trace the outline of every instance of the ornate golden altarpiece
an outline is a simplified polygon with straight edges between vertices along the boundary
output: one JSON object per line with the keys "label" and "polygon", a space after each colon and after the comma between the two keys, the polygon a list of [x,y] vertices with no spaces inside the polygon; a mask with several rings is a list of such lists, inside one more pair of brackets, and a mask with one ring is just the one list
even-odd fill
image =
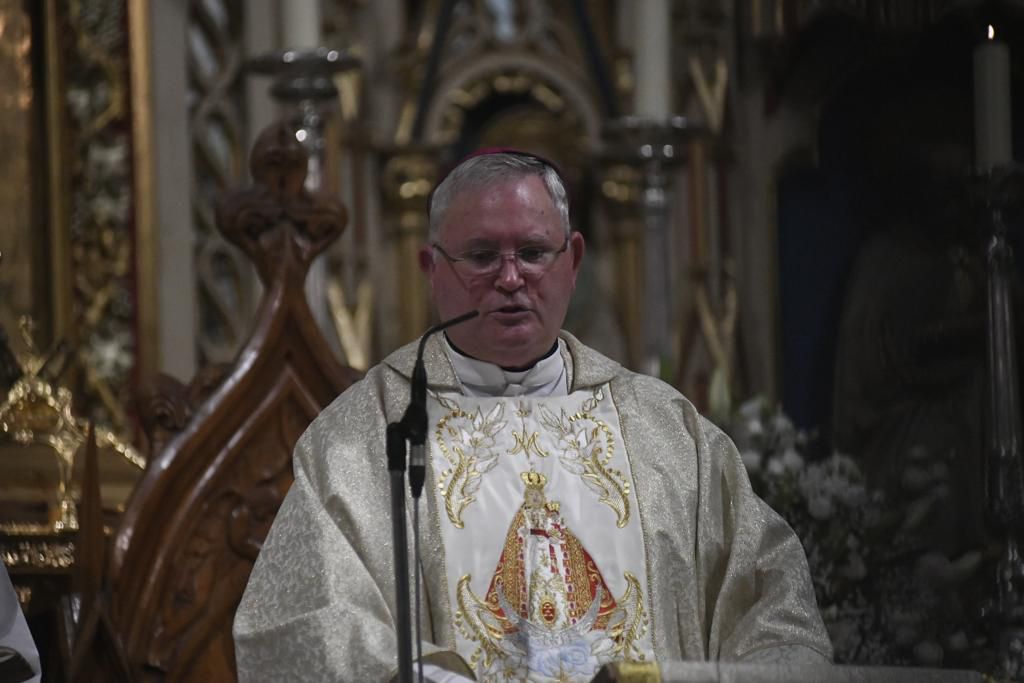
{"label": "ornate golden altarpiece", "polygon": [[[295,442],[312,419],[360,375],[338,363],[313,319],[303,287],[310,264],[342,231],[347,213],[335,198],[303,189],[309,159],[286,124],[269,127],[257,141],[252,157],[253,185],[226,194],[219,205],[216,221],[224,236],[249,256],[265,287],[253,332],[233,365],[208,367],[187,386],[165,375],[157,376],[139,406],[150,449],[147,468],[137,453],[100,428],[86,438],[86,425],[72,415],[70,393],[39,377],[47,363],[33,356],[23,363],[23,373],[0,408],[0,425],[37,472],[50,462],[54,481],[40,482],[38,489],[60,495],[33,507],[26,498],[24,509],[46,519],[0,528],[4,559],[31,605],[33,584],[47,597],[45,628],[33,631],[52,676],[80,680],[234,680],[234,661],[231,625],[252,565],[292,479],[291,456]],[[81,502],[76,506],[73,483],[80,482]],[[25,446],[47,447],[49,459]]]}
{"label": "ornate golden altarpiece", "polygon": [[14,333],[19,318],[29,315],[36,325],[34,340],[44,354],[58,348],[63,352],[62,383],[74,390],[81,412],[123,434],[129,430],[132,416],[127,412],[138,376],[144,376],[154,364],[154,282],[150,212],[149,135],[146,4],[141,0],[42,0],[35,2],[0,0],[0,135],[5,141],[0,158],[0,210],[7,219],[0,231],[0,247],[4,256],[0,270],[0,322],[16,351],[24,351]]}
{"label": "ornate golden altarpiece", "polygon": [[151,203],[147,4],[142,0],[0,0],[0,138],[0,213],[6,217],[0,230],[0,343],[0,551],[38,641],[54,642],[58,630],[52,617],[59,597],[69,592],[77,554],[81,457],[91,422],[96,425],[102,524],[111,529],[146,465],[143,456],[130,442],[136,421],[132,413],[138,378],[150,373],[156,352]]}
{"label": "ornate golden altarpiece", "polygon": [[[0,404],[0,557],[10,574],[24,609],[31,616],[56,609],[55,601],[70,590],[79,532],[78,502],[80,497],[83,462],[81,456],[86,444],[90,426],[73,412],[71,391],[45,378],[45,358],[29,352],[18,359],[21,373]],[[102,514],[107,524],[113,524],[122,511],[145,466],[145,461],[139,452],[107,428],[93,428],[97,449],[98,473],[102,483],[99,493]]]}

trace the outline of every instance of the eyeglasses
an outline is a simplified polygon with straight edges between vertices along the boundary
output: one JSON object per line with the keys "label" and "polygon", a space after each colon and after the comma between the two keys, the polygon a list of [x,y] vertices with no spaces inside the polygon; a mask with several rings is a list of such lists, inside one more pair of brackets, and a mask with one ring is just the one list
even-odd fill
{"label": "eyeglasses", "polygon": [[513,259],[519,273],[525,277],[539,277],[545,273],[568,247],[570,237],[566,236],[565,240],[560,248],[556,249],[540,246],[529,246],[520,248],[512,252],[504,252],[488,249],[470,249],[454,256],[450,255],[437,243],[432,243],[431,247],[441,253],[449,262],[457,273],[468,278],[480,278],[493,276],[498,274],[505,260],[509,258]]}

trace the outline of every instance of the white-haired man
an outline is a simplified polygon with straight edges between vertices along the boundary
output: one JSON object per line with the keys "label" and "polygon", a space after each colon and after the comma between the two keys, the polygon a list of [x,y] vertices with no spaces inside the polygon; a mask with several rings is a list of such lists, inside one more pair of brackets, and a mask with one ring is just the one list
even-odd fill
{"label": "white-haired man", "polygon": [[[560,331],[584,253],[584,237],[571,229],[565,188],[554,166],[532,154],[501,150],[479,153],[463,161],[443,180],[430,200],[430,236],[419,257],[441,320],[475,309],[479,316],[427,341],[424,361],[429,379],[427,484],[423,496],[424,657],[433,680],[589,681],[603,664],[614,661],[795,659],[820,662],[831,657],[831,647],[819,617],[802,547],[788,526],[752,492],[734,445],[669,385],[628,371]],[[394,352],[327,408],[300,439],[295,456],[295,480],[258,559],[234,624],[238,665],[242,680],[278,680],[289,675],[314,680],[386,680],[396,672],[395,607],[387,472],[382,451],[386,423],[400,418],[408,401],[415,346]]]}

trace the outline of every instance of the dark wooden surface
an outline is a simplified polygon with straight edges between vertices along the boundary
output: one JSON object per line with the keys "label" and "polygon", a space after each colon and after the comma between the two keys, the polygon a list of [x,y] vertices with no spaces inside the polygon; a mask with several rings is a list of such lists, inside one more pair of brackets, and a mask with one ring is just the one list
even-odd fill
{"label": "dark wooden surface", "polygon": [[105,637],[77,643],[111,679],[121,678],[110,668],[111,656],[122,650],[132,680],[227,681],[236,679],[231,631],[234,614],[263,540],[292,481],[292,452],[295,442],[316,415],[359,376],[339,363],[319,331],[305,298],[304,282],[311,260],[341,234],[347,215],[338,201],[303,189],[308,159],[288,128],[276,124],[259,136],[251,156],[252,186],[226,195],[217,213],[218,229],[252,259],[265,288],[252,335],[231,368],[215,368],[199,374],[189,387],[165,376],[156,379],[140,412],[152,449],[148,465],[111,540],[111,550],[103,584],[109,589],[109,616],[116,648]]}

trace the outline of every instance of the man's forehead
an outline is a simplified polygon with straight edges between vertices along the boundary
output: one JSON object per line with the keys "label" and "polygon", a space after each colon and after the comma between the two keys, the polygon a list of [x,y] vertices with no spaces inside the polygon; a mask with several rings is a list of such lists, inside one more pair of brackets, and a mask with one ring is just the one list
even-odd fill
{"label": "man's forehead", "polygon": [[483,208],[503,198],[515,196],[524,202],[536,203],[538,199],[545,199],[554,207],[554,201],[541,175],[526,172],[478,179],[464,185],[451,197],[450,206],[470,204],[479,205]]}

